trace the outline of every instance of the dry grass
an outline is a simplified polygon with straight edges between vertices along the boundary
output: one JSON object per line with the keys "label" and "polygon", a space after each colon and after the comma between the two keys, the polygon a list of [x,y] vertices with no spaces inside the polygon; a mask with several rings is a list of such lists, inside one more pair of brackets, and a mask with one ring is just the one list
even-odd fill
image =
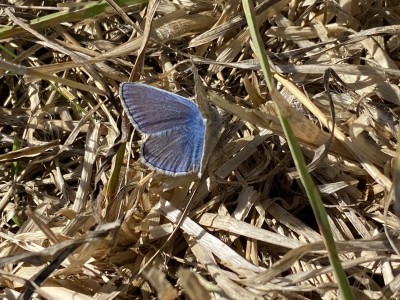
{"label": "dry grass", "polygon": [[[227,298],[232,299],[336,299],[338,294],[324,246],[307,198],[297,177],[285,139],[254,55],[240,1],[162,1],[158,6],[132,5],[123,8],[130,20],[106,5],[93,4],[96,9],[91,15],[89,9],[67,10],[73,4],[49,1],[40,9],[41,1],[10,1],[0,6],[1,84],[0,135],[1,139],[0,204],[1,213],[0,252],[2,297],[9,299],[31,299],[33,293],[44,299],[170,299],[187,296],[191,299]],[[360,299],[394,299],[399,296],[400,282],[397,230],[400,224],[389,203],[397,141],[399,96],[400,11],[397,1],[342,1],[341,6],[333,1],[284,1],[259,2],[258,20],[280,92],[297,111],[289,116],[308,163],[316,156],[318,160],[310,166],[314,180],[322,194],[343,265],[356,297]],[[133,78],[189,97],[195,95],[191,59],[194,61],[212,102],[219,108],[224,120],[217,146],[209,161],[209,177],[201,182],[196,176],[170,177],[151,172],[139,162],[140,135],[128,136],[131,128],[124,116],[118,93],[119,84]],[[138,276],[139,270],[164,243],[179,220],[179,214],[192,196],[193,204],[180,229],[148,269]],[[324,84],[323,75],[331,67],[339,76]],[[327,90],[333,101],[336,117],[332,119]],[[336,127],[333,141],[329,141],[332,122]],[[315,150],[322,145],[329,149],[321,155]],[[153,18],[147,18],[156,7]],[[385,205],[390,208],[385,218]]]}

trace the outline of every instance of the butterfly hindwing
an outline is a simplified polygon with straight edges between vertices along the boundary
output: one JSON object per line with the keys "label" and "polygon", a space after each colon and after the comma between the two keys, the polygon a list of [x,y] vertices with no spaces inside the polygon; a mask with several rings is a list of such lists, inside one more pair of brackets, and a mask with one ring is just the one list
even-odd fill
{"label": "butterfly hindwing", "polygon": [[170,175],[183,175],[194,172],[199,172],[202,161],[204,146],[204,126],[198,126],[197,128],[193,127],[192,128],[178,129],[177,128],[166,131],[161,134],[153,134],[146,136],[142,148],[142,157],[151,167]]}

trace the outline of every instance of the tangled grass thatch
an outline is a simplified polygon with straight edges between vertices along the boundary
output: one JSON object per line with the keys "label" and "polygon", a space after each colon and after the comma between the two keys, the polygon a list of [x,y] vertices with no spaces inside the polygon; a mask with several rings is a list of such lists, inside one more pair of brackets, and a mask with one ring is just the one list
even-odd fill
{"label": "tangled grass thatch", "polygon": [[[336,299],[338,290],[319,228],[293,163],[287,142],[260,69],[240,1],[139,1],[127,0],[103,1],[80,3],[29,0],[9,1],[0,5],[0,62],[1,82],[0,135],[1,139],[0,166],[0,205],[2,220],[0,236],[1,296],[7,299],[95,299],[174,298],[187,296],[192,299],[228,298],[233,299]],[[398,182],[396,159],[400,92],[399,52],[400,12],[396,1],[266,1],[257,3],[256,12],[259,29],[270,60],[277,89],[290,105],[288,117],[325,205],[342,264],[355,296],[361,299],[397,299],[400,290],[398,218],[389,202],[396,199]],[[194,175],[171,177],[149,170],[140,160],[140,135],[134,132],[123,112],[118,93],[120,83],[137,80],[189,97],[196,96],[195,83],[203,86],[208,101],[217,107],[223,121],[217,144],[208,161],[208,171],[201,180]],[[185,219],[180,217],[190,198],[192,203]],[[160,248],[162,252],[143,270],[144,266]],[[166,243],[176,224],[181,228]],[[193,77],[194,67],[202,80]],[[328,125],[335,123],[334,134]]]}

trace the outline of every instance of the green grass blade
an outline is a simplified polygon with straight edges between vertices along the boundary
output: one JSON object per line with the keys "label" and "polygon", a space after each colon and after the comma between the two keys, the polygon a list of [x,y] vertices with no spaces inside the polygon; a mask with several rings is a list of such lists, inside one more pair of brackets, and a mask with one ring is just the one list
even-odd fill
{"label": "green grass blade", "polygon": [[249,0],[242,0],[243,5],[252,41],[253,41],[257,57],[259,58],[262,70],[266,80],[267,86],[275,103],[280,121],[293,157],[294,162],[299,173],[300,178],[311,204],[322,235],[323,236],[329,259],[334,271],[333,271],[338,284],[341,295],[345,299],[353,299],[351,289],[345,273],[341,265],[331,229],[329,225],[328,218],[319,193],[306,166],[300,147],[294,135],[287,117],[286,118],[285,109],[281,104],[286,102],[278,91],[276,91],[266,54],[261,38],[259,34],[255,19],[254,7]]}

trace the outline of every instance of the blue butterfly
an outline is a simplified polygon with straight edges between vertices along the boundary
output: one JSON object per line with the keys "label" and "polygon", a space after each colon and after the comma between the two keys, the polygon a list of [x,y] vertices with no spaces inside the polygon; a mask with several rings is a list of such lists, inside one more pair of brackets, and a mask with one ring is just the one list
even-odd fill
{"label": "blue butterfly", "polygon": [[207,119],[203,118],[198,106],[189,100],[185,98],[167,91],[139,83],[123,83],[120,88],[120,94],[125,112],[133,125],[142,135],[143,142],[141,150],[141,154],[143,161],[150,169],[154,169],[161,173],[175,176],[179,176],[197,172],[200,178],[203,168],[203,163],[205,150],[206,138]]}

